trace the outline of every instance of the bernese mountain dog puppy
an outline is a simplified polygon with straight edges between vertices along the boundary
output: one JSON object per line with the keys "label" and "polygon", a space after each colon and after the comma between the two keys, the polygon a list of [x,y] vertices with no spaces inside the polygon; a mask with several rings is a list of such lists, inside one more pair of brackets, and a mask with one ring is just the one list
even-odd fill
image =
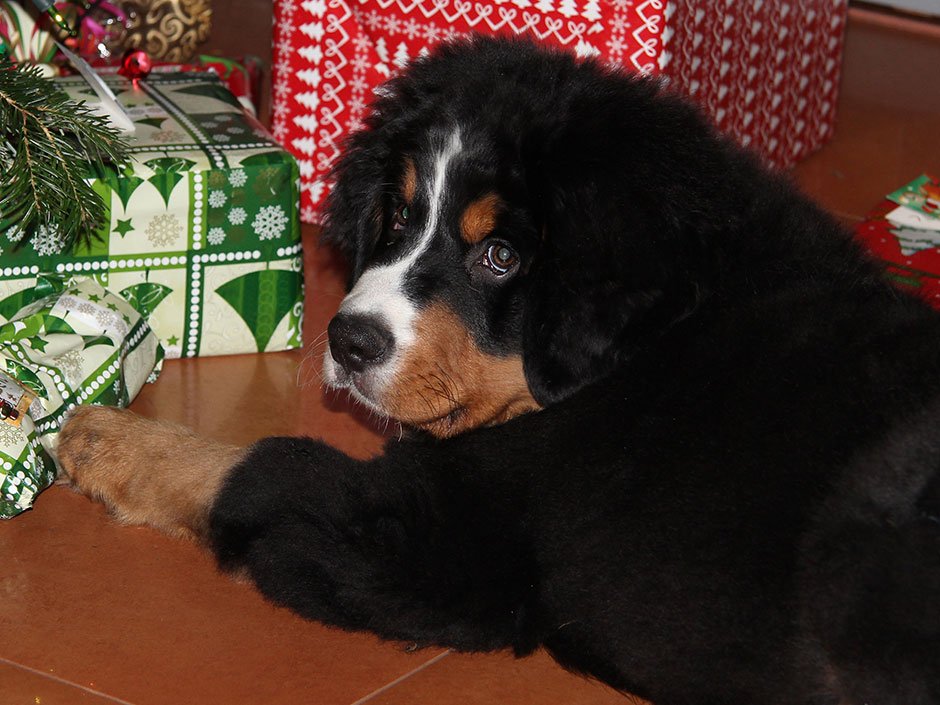
{"label": "bernese mountain dog puppy", "polygon": [[243,449],[199,439],[188,431],[112,409],[81,409],[61,432],[58,457],[67,480],[126,520],[202,541],[225,569],[244,571],[268,598],[314,620],[391,639],[468,651],[510,649],[521,656],[544,646],[562,665],[663,705],[907,705],[940,703],[940,315],[892,286],[840,226],[787,183],[709,127],[697,111],[656,82],[519,41],[476,38],[445,45],[387,84],[338,163],[325,236],[349,256],[349,293],[330,325],[324,377],[375,412],[415,427],[373,460],[359,461],[311,438],[268,438]]}

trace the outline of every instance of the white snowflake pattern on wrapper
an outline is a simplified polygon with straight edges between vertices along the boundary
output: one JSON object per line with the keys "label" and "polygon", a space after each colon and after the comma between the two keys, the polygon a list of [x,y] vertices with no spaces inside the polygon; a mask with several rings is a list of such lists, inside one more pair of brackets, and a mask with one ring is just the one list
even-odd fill
{"label": "white snowflake pattern on wrapper", "polygon": [[278,205],[262,207],[252,222],[252,228],[261,240],[273,239],[280,236],[284,231],[289,220],[288,216],[284,212],[282,207]]}
{"label": "white snowflake pattern on wrapper", "polygon": [[210,207],[219,208],[225,204],[227,200],[226,194],[220,190],[211,191],[208,199]]}
{"label": "white snowflake pattern on wrapper", "polygon": [[228,218],[231,223],[235,225],[239,225],[243,223],[247,216],[246,212],[244,208],[238,207],[234,207],[229,211]]}
{"label": "white snowflake pattern on wrapper", "polygon": [[166,144],[178,142],[186,138],[183,133],[173,130],[167,129],[169,130],[163,130],[152,134],[151,138],[154,142]]}
{"label": "white snowflake pattern on wrapper", "polygon": [[129,326],[120,313],[98,304],[69,295],[64,295],[59,298],[57,305],[65,314],[66,319],[70,315],[77,316],[87,324],[92,326],[96,329],[102,330],[105,335],[115,334],[122,339],[128,335]]}
{"label": "white snowflake pattern on wrapper", "polygon": [[44,226],[40,226],[38,230],[30,241],[35,251],[41,256],[57,254],[62,251],[63,244],[57,233]]}
{"label": "white snowflake pattern on wrapper", "polygon": [[24,234],[23,229],[17,225],[10,228],[6,231],[6,236],[10,242],[14,243],[19,242],[22,238]]}
{"label": "white snowflake pattern on wrapper", "polygon": [[168,213],[155,216],[150,222],[147,227],[146,232],[148,240],[156,247],[164,247],[172,245],[182,235],[183,230],[175,214]]}
{"label": "white snowflake pattern on wrapper", "polygon": [[71,386],[75,388],[80,384],[83,378],[83,367],[85,363],[84,355],[77,350],[70,350],[53,359],[54,364],[62,371]]}
{"label": "white snowflake pattern on wrapper", "polygon": [[[6,423],[0,423],[0,446],[13,447],[27,440],[24,432],[18,428]],[[0,482],[2,482],[2,474],[0,474]]]}
{"label": "white snowflake pattern on wrapper", "polygon": [[241,188],[247,183],[247,175],[243,169],[237,169],[230,172],[228,178],[230,184],[236,188]]}
{"label": "white snowflake pattern on wrapper", "polygon": [[117,314],[107,309],[99,307],[95,313],[96,319],[101,327],[104,329],[111,327],[117,328],[120,324],[120,320]]}
{"label": "white snowflake pattern on wrapper", "polygon": [[97,310],[95,306],[89,302],[84,301],[70,297],[69,297],[64,300],[68,304],[66,308],[70,308],[83,315],[94,316]]}
{"label": "white snowflake pattern on wrapper", "polygon": [[226,232],[220,227],[214,227],[209,229],[207,236],[208,242],[213,245],[219,245],[226,239]]}

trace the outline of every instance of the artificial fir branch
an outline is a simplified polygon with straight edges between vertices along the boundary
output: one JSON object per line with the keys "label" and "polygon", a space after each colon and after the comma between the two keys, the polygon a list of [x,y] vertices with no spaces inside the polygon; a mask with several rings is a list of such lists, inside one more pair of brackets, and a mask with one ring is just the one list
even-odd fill
{"label": "artificial fir branch", "polygon": [[106,217],[105,205],[89,183],[90,177],[127,162],[126,143],[104,117],[94,114],[84,102],[75,103],[50,80],[42,77],[39,67],[0,61],[0,226],[11,241],[20,241],[39,231],[56,240],[59,252],[75,242],[87,243]]}

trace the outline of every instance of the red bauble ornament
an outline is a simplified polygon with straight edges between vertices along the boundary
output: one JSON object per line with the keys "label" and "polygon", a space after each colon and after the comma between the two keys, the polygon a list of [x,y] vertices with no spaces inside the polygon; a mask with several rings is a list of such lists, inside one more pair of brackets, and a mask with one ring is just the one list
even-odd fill
{"label": "red bauble ornament", "polygon": [[119,73],[131,80],[144,79],[148,76],[152,68],[152,63],[151,59],[147,53],[141,50],[132,49],[126,52],[122,60],[122,66]]}

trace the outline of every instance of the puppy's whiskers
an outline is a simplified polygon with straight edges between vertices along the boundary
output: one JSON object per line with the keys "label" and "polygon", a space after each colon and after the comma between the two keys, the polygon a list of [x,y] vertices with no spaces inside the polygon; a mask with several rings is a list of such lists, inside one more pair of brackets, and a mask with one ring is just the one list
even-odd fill
{"label": "puppy's whiskers", "polygon": [[435,363],[439,373],[434,375],[435,379],[439,380],[441,391],[441,395],[450,403],[452,407],[459,407],[460,403],[456,392],[457,386],[454,382],[451,376],[439,363]]}
{"label": "puppy's whiskers", "polygon": [[298,366],[296,376],[296,385],[301,388],[306,388],[313,385],[315,381],[320,386],[324,385],[322,362],[324,352],[328,343],[327,332],[323,331],[320,335],[309,344],[308,348]]}

